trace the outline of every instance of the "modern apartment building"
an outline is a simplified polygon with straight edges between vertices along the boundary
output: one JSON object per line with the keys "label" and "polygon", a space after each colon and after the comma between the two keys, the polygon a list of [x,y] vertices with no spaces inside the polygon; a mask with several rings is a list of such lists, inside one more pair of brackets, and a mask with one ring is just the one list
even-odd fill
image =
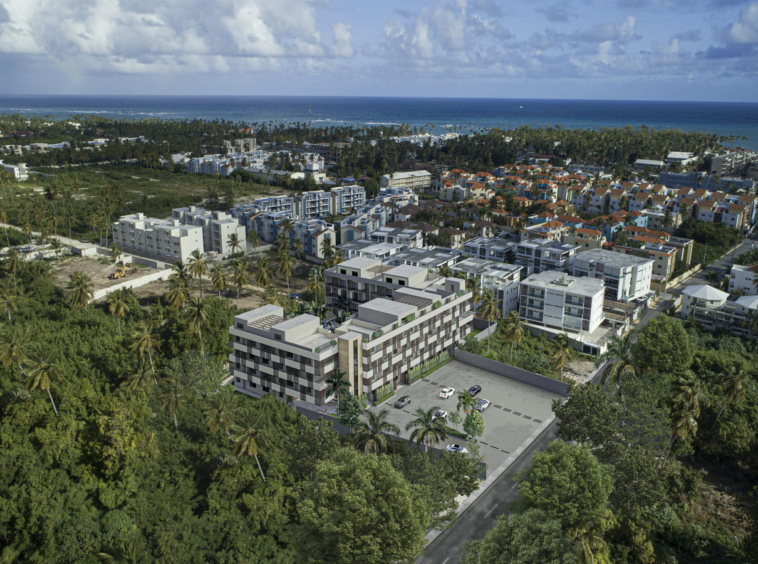
{"label": "modern apartment building", "polygon": [[376,243],[394,243],[409,247],[424,247],[424,242],[423,231],[416,229],[410,229],[383,227],[370,234],[369,239]]}
{"label": "modern apartment building", "polygon": [[332,213],[344,215],[350,213],[354,210],[362,206],[366,203],[365,190],[362,186],[352,185],[332,188],[330,192],[331,198],[331,209]]}
{"label": "modern apartment building", "polygon": [[414,171],[410,172],[397,172],[387,175],[383,175],[380,179],[380,186],[385,187],[404,188],[414,190],[422,190],[431,187],[432,183],[432,175],[427,171]]}
{"label": "modern apartment building", "polygon": [[578,246],[556,241],[534,239],[517,244],[515,252],[515,264],[526,267],[526,275],[547,271],[556,271],[570,272],[573,266],[574,258],[579,250]]}
{"label": "modern apartment building", "polygon": [[464,254],[476,258],[505,262],[513,257],[517,244],[501,238],[486,238],[478,237],[464,242],[461,249]]}
{"label": "modern apartment building", "polygon": [[289,212],[294,218],[294,207],[293,198],[289,196],[271,196],[273,197],[260,198],[248,203],[235,205],[229,212],[233,217],[237,218],[240,223],[244,225],[246,217],[253,213],[280,212]]}
{"label": "modern apartment building", "polygon": [[609,300],[627,302],[649,296],[652,277],[654,261],[650,259],[597,249],[579,253],[575,258],[573,266],[573,276],[578,278],[585,277],[595,278],[604,280],[605,286],[605,298]]}
{"label": "modern apartment building", "polygon": [[[533,326],[542,328],[553,334],[566,332],[572,340],[585,342],[585,337],[599,328],[605,318],[603,307],[605,291],[603,280],[589,277],[578,278],[554,271],[547,271],[532,275],[520,282],[520,318]],[[595,350],[584,351],[598,354],[600,348],[595,345]]]}
{"label": "modern apartment building", "polygon": [[290,245],[290,249],[294,248],[294,243],[298,238],[302,242],[304,251],[308,255],[321,259],[325,258],[322,247],[323,241],[328,238],[333,247],[336,241],[336,236],[333,225],[319,219],[295,221],[292,231],[289,233]]}
{"label": "modern apartment building", "polygon": [[601,230],[581,227],[573,230],[563,236],[563,242],[570,245],[578,246],[577,252],[580,253],[592,249],[602,249],[606,242],[606,238]]}
{"label": "modern apartment building", "polygon": [[382,261],[405,249],[403,245],[395,243],[377,243],[368,239],[361,239],[341,244],[338,248],[342,251],[345,258],[350,259],[360,257],[373,259]]}
{"label": "modern apartment building", "polygon": [[385,262],[390,265],[397,266],[407,265],[426,269],[435,272],[444,266],[453,267],[461,257],[461,252],[443,247],[436,247],[432,246],[427,248],[404,248],[400,251],[390,256]]}
{"label": "modern apartment building", "polygon": [[736,264],[731,267],[729,286],[729,292],[742,291],[749,295],[753,295],[758,294],[758,289],[755,284],[756,280],[756,267],[752,266],[738,265]]}
{"label": "modern apartment building", "polygon": [[519,284],[524,267],[481,259],[473,258],[468,258],[451,267],[453,274],[461,275],[465,278],[471,277],[475,279],[480,290],[487,289],[492,291],[494,298],[500,302],[502,318],[513,310],[519,308]]}
{"label": "modern apartment building", "polygon": [[287,320],[281,307],[270,305],[236,316],[230,331],[231,345],[235,351],[229,356],[230,368],[237,391],[258,397],[272,392],[284,400],[287,396],[321,407],[330,399],[329,387],[324,380],[338,368],[350,384],[349,391],[373,401],[376,390],[387,384],[397,385],[408,383],[408,370],[445,351],[449,351],[471,331],[470,293],[465,292],[463,280],[439,278],[424,290],[399,287],[392,297],[376,298],[358,306],[357,312],[332,332],[322,328],[318,317],[305,314]]}
{"label": "modern apartment building", "polygon": [[262,240],[269,243],[273,243],[277,238],[282,229],[284,222],[288,220],[292,220],[292,215],[288,212],[270,212],[254,214],[248,217],[248,230],[254,230]]}
{"label": "modern apartment building", "polygon": [[0,160],[0,165],[1,169],[7,172],[17,181],[24,181],[28,180],[29,176],[27,166],[25,163],[13,164],[4,164],[2,160]]}
{"label": "modern apartment building", "polygon": [[306,192],[294,198],[294,204],[295,214],[298,218],[303,219],[323,218],[331,213],[331,194],[322,190]]}
{"label": "modern apartment building", "polygon": [[668,244],[661,239],[647,236],[637,236],[624,245],[614,244],[611,251],[618,253],[652,259],[654,261],[653,270],[653,277],[657,280],[669,280],[675,268],[677,257],[685,250]]}
{"label": "modern apartment building", "polygon": [[[246,228],[229,214],[225,212],[213,212],[194,206],[172,209],[172,217],[185,225],[201,226],[203,230],[205,252],[213,252],[223,255],[246,250]],[[229,241],[229,236],[235,234],[240,245],[236,250],[232,251]]]}
{"label": "modern apartment building", "polygon": [[146,217],[142,212],[123,216],[112,227],[113,241],[126,251],[140,252],[156,256],[168,262],[186,261],[194,251],[205,252],[203,227],[191,225],[184,225],[177,219],[164,220]]}

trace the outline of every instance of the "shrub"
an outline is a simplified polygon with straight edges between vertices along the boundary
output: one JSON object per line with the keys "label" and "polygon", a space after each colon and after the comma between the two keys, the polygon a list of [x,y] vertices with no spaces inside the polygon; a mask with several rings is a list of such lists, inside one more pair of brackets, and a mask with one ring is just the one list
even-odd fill
{"label": "shrub", "polygon": [[408,315],[405,319],[406,322],[410,322],[414,320],[415,318],[415,314]]}
{"label": "shrub", "polygon": [[435,301],[431,309],[435,310],[441,307],[442,303],[439,301],[436,302]]}
{"label": "shrub", "polygon": [[335,340],[331,340],[330,343],[331,346],[335,346],[337,345],[337,341]]}

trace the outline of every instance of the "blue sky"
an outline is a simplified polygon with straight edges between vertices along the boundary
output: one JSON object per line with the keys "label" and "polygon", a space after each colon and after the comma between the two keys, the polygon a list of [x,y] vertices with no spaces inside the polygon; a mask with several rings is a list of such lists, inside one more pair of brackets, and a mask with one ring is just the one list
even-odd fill
{"label": "blue sky", "polygon": [[505,2],[494,0],[389,0],[372,2],[339,0],[0,0],[0,94],[217,94],[501,97],[739,101],[758,102],[758,0],[526,0]]}

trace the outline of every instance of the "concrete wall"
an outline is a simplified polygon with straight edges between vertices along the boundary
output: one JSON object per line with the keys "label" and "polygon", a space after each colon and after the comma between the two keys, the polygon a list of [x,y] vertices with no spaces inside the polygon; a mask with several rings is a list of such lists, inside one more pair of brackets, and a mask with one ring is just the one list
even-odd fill
{"label": "concrete wall", "polygon": [[124,281],[109,287],[98,290],[94,292],[93,301],[99,300],[107,295],[107,294],[119,289],[133,288],[137,288],[158,280],[167,280],[172,272],[170,269],[166,269],[149,274],[141,277],[135,278],[129,277]]}
{"label": "concrete wall", "polygon": [[454,355],[455,359],[469,365],[530,385],[561,395],[567,396],[568,383],[559,381],[515,367],[485,358],[481,356],[466,352],[456,348]]}

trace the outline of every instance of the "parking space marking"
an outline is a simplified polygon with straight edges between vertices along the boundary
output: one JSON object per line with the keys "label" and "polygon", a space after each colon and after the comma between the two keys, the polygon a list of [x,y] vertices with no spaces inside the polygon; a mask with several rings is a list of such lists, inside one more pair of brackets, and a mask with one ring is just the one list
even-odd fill
{"label": "parking space marking", "polygon": [[509,451],[508,451],[501,449],[500,449],[501,451],[507,454],[510,454]]}
{"label": "parking space marking", "polygon": [[493,445],[487,445],[496,450],[500,450],[499,448]]}
{"label": "parking space marking", "polygon": [[506,408],[502,408],[507,412],[511,412],[513,410]]}
{"label": "parking space marking", "polygon": [[494,404],[493,405],[494,407],[500,409],[502,409],[502,406]]}
{"label": "parking space marking", "polygon": [[489,444],[482,441],[480,441],[480,444],[483,444],[489,446]]}
{"label": "parking space marking", "polygon": [[534,419],[533,418],[533,422],[538,423],[542,423],[542,420]]}
{"label": "parking space marking", "polygon": [[528,419],[530,419],[531,421],[532,417],[527,415],[523,415],[523,418]]}

